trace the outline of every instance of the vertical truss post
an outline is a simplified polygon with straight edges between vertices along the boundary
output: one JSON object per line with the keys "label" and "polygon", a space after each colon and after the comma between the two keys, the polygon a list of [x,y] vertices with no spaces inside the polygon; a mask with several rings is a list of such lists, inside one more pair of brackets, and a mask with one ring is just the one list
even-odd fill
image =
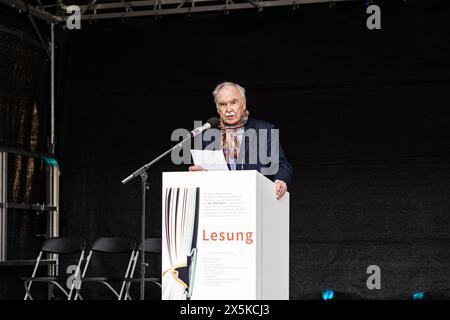
{"label": "vertical truss post", "polygon": [[49,153],[53,156],[55,149],[55,53],[54,30],[54,25],[55,24],[51,23],[51,38],[49,47],[50,47],[50,85],[50,90],[51,112],[51,117],[50,148]]}
{"label": "vertical truss post", "polygon": [[0,262],[5,262],[7,259],[7,199],[8,178],[7,175],[7,164],[8,156],[7,152],[1,151],[0,154]]}
{"label": "vertical truss post", "polygon": [[[47,233],[48,237],[58,237],[60,234],[60,230],[59,225],[60,221],[59,210],[59,186],[60,182],[59,180],[60,174],[59,167],[55,159],[51,158],[52,159],[47,159],[46,172],[46,181],[47,189],[46,191],[47,197],[46,201],[48,206],[57,208],[49,211],[47,215]],[[58,255],[52,254],[48,256],[48,260],[49,259],[57,261],[55,265],[50,265],[48,270],[50,276],[57,276],[58,268]]]}

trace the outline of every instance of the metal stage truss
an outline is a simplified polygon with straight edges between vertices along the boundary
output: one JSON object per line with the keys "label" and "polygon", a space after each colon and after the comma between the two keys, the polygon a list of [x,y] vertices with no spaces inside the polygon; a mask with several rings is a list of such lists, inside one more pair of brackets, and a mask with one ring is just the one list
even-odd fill
{"label": "metal stage truss", "polygon": [[[358,1],[356,0],[136,0],[132,1],[120,0],[76,0],[72,1],[62,0],[34,0],[26,2],[19,0],[0,0],[0,2],[30,14],[35,17],[55,24],[64,22],[70,14],[65,11],[71,5],[79,6],[82,20],[90,20],[141,17],[145,17],[152,16],[156,18],[163,15],[168,15],[183,14],[190,15],[195,13],[210,12],[223,12],[225,15],[234,10],[252,10],[261,11],[267,8],[289,6],[294,9],[307,4],[326,3],[330,6],[334,6],[338,2]],[[370,0],[366,2],[373,2]]]}
{"label": "metal stage truss", "polygon": [[[40,153],[30,152],[10,148],[0,147],[0,266],[15,266],[34,265],[35,261],[33,256],[28,260],[12,260],[8,258],[8,216],[11,214],[9,210],[16,210],[16,214],[26,211],[38,214],[42,213],[46,213],[46,230],[44,235],[35,235],[46,238],[53,237],[58,237],[60,233],[59,200],[59,177],[60,173],[58,163],[52,156]],[[11,189],[10,179],[8,177],[9,162],[17,157],[36,162],[36,167],[40,167],[39,161],[45,163],[46,198],[44,203],[34,203],[30,204],[22,203],[15,203],[11,201],[12,197],[9,196]],[[57,260],[57,255],[50,253],[44,263],[49,265],[56,264]],[[56,275],[56,268],[50,268],[49,275]]]}

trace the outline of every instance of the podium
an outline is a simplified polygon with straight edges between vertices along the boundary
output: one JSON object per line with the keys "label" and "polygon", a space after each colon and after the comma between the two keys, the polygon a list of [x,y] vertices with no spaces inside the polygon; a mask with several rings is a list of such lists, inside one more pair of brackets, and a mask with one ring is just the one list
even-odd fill
{"label": "podium", "polygon": [[162,227],[162,299],[169,300],[289,300],[289,193],[279,200],[275,197],[275,184],[256,171],[213,171],[209,172],[163,172]]}

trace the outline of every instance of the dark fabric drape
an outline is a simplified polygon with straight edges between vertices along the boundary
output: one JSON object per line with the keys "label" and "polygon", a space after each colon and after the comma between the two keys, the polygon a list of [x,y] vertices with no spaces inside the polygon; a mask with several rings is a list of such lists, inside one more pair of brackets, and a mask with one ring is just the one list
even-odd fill
{"label": "dark fabric drape", "polygon": [[[291,237],[290,295],[292,299],[317,299],[326,287],[353,298],[408,299],[413,291],[448,292],[450,287],[448,274],[450,239],[449,235],[450,127],[450,43],[447,39],[450,28],[450,4],[444,0],[427,1],[382,1],[382,30],[367,31],[365,7],[359,2],[303,6],[294,11],[286,8],[236,12],[228,15],[198,14],[189,19],[184,16],[90,23],[84,23],[79,31],[59,31],[58,157],[62,170],[61,210],[63,235],[87,238],[89,245],[98,236],[127,235],[139,237],[141,207],[139,180],[125,186],[119,182],[127,175],[171,146],[170,135],[175,128],[192,128],[194,120],[205,120],[215,113],[210,91],[217,83],[226,80],[238,82],[248,89],[247,104],[253,117],[271,121],[279,127],[284,150],[294,168],[295,176],[291,189]],[[166,159],[150,170],[150,185],[147,219],[148,235],[161,235],[161,171],[186,170]],[[369,290],[366,285],[369,265],[378,265],[381,270],[381,290]],[[97,265],[106,274],[118,271],[118,264],[105,260]],[[86,291],[87,297],[110,298],[99,287]],[[158,273],[160,265],[152,260],[150,269]],[[9,119],[21,119],[20,113],[12,113]],[[43,119],[39,118],[41,138]],[[24,112],[23,119],[31,119]]]}
{"label": "dark fabric drape", "polygon": [[[37,39],[26,16],[17,13],[2,6],[0,13],[0,148],[7,148],[20,150],[45,152],[46,148],[48,107],[46,103],[46,93],[48,89],[47,58]],[[8,159],[8,201],[12,203],[45,203],[45,165],[42,160],[38,160],[30,157],[11,153]],[[30,212],[23,210],[8,209],[8,260],[35,258],[40,242],[38,236],[45,236],[42,226],[45,225],[45,216],[37,216],[35,212]]]}
{"label": "dark fabric drape", "polygon": [[[226,16],[205,14],[189,19],[182,17],[165,17],[160,22],[146,19],[123,22],[106,22],[86,26],[79,32],[67,33],[66,68],[69,84],[64,87],[64,115],[61,119],[62,151],[60,155],[64,173],[63,212],[66,217],[65,233],[92,238],[107,234],[130,234],[139,237],[140,219],[140,181],[124,186],[119,182],[127,175],[171,146],[170,135],[174,128],[192,128],[194,120],[205,120],[215,113],[210,91],[222,80],[236,81],[247,88],[247,105],[253,117],[275,122],[281,130],[281,141],[296,174],[291,190],[291,299],[320,298],[321,290],[329,288],[353,298],[409,298],[413,291],[441,291],[450,288],[447,266],[450,262],[449,212],[450,150],[447,145],[450,134],[450,46],[447,40],[450,29],[450,5],[445,1],[384,1],[382,5],[382,31],[369,31],[366,27],[365,7],[360,3],[306,6],[296,10],[267,10],[259,14],[249,11]],[[147,234],[159,235],[161,226],[161,171],[186,170],[171,164],[168,158],[150,170],[150,190]],[[366,268],[378,264],[382,273],[382,290],[368,290]]]}

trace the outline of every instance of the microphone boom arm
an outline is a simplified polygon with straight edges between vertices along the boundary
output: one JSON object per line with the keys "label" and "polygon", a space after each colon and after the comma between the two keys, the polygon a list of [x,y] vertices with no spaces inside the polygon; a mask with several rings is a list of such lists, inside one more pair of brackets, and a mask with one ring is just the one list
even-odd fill
{"label": "microphone boom arm", "polygon": [[203,131],[209,128],[218,126],[219,119],[215,117],[208,119],[207,123],[202,127],[190,132],[188,136],[180,142],[150,162],[146,164],[137,170],[122,181],[124,185],[140,175],[141,179],[142,203],[141,230],[141,245],[140,249],[141,253],[140,278],[140,300],[145,300],[145,271],[146,267],[145,258],[145,230],[146,222],[145,224],[146,201],[146,192],[148,188],[147,182],[148,176],[147,171],[150,167],[172,151],[183,146],[184,143],[199,134]]}
{"label": "microphone boom arm", "polygon": [[142,203],[141,231],[141,246],[140,250],[141,254],[140,279],[140,300],[145,300],[145,271],[146,267],[145,256],[145,226],[146,196],[146,192],[148,188],[147,182],[148,176],[147,171],[150,167],[172,151],[182,146],[187,140],[191,139],[191,134],[179,143],[156,158],[150,162],[144,165],[122,181],[124,185],[140,175],[141,179]]}
{"label": "microphone boom arm", "polygon": [[146,164],[137,170],[122,181],[123,185],[129,182],[135,178],[142,175],[142,174],[148,170],[148,168],[170,153],[174,150],[182,146],[186,141],[191,139],[192,135],[190,135],[186,137],[186,138],[170,149],[166,151],[156,158],[150,162]]}

